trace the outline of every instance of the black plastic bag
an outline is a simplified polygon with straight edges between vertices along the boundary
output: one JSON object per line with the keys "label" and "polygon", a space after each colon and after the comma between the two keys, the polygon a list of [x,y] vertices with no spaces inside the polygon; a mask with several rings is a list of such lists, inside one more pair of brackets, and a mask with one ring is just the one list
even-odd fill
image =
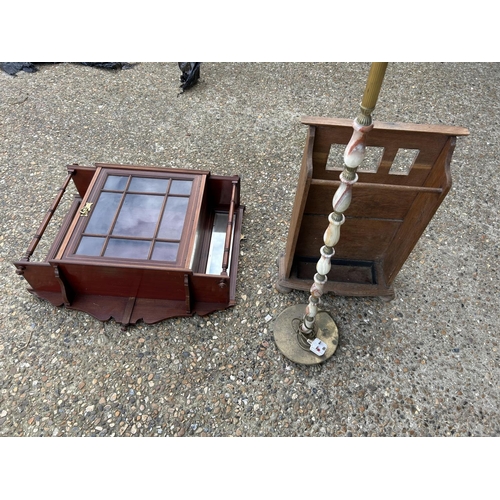
{"label": "black plastic bag", "polygon": [[95,67],[105,69],[127,69],[131,66],[127,63],[119,62],[81,62],[82,65],[87,66]]}
{"label": "black plastic bag", "polygon": [[34,73],[38,70],[34,64],[30,62],[0,62],[0,69],[12,76],[15,76],[18,72],[23,71],[30,73]]}
{"label": "black plastic bag", "polygon": [[[18,72],[23,71],[31,73],[38,71],[38,69],[33,62],[0,62],[0,69],[12,76],[15,76]],[[118,70],[123,69],[128,69],[133,67],[133,64],[122,62],[80,62],[79,64],[86,66],[94,67],[102,69]],[[36,63],[37,64],[57,64],[55,63]]]}
{"label": "black plastic bag", "polygon": [[182,73],[180,77],[182,92],[190,88],[196,84],[200,76],[200,70],[201,62],[179,62],[178,64],[180,69]]}

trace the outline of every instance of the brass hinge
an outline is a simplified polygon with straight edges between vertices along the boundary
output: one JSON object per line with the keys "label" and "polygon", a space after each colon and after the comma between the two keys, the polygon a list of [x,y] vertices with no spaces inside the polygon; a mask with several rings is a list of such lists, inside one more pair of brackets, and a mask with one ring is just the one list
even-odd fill
{"label": "brass hinge", "polygon": [[86,218],[90,212],[91,208],[93,204],[88,202],[85,205],[80,211],[80,216],[85,216]]}

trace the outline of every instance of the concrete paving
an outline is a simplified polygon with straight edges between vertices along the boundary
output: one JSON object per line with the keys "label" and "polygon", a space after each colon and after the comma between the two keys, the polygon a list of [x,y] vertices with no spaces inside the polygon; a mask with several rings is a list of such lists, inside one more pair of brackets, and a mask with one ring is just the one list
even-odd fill
{"label": "concrete paving", "polygon": [[[354,119],[369,70],[369,63],[207,63],[202,64],[199,84],[178,97],[180,72],[177,63],[142,63],[123,70],[106,70],[68,63],[41,65],[37,73],[0,74],[0,111],[2,118],[0,141],[0,284],[0,436],[500,436],[499,271],[500,110],[499,63],[390,63],[374,115],[376,120],[468,127],[470,136],[458,138],[452,162],[453,187],[395,280],[395,300],[325,296],[325,305],[339,326],[340,344],[334,356],[321,366],[293,365],[278,351],[273,338],[273,322],[284,308],[307,301],[308,292],[279,293],[274,287],[277,277],[276,259],[285,247],[306,131],[299,118],[306,115]],[[65,176],[67,164],[93,165],[96,161],[209,170],[214,174],[241,176],[244,215],[236,307],[207,316],[168,320],[155,325],[138,324],[125,332],[113,321],[102,323],[82,313],[54,307],[31,296],[11,263],[24,253]],[[55,228],[37,254],[41,260]]]}

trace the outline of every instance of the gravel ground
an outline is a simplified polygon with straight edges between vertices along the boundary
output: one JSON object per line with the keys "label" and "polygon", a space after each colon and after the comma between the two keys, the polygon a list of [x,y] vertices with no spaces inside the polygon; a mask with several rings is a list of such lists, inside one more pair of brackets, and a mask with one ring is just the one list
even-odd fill
{"label": "gravel ground", "polygon": [[[500,436],[498,322],[500,309],[498,260],[500,237],[497,211],[500,186],[499,89],[500,63],[390,63],[374,115],[376,120],[467,126],[471,136],[458,138],[452,164],[453,187],[399,274],[395,284],[396,298],[387,304],[378,298],[324,297],[325,304],[339,326],[340,344],[336,354],[322,366],[294,365],[280,354],[273,339],[273,320],[288,306],[307,302],[308,293],[279,294],[274,287],[277,277],[276,257],[284,251],[306,132],[299,119],[304,115],[355,118],[370,65],[364,63],[203,63],[199,84],[179,97],[178,63],[141,63],[124,70],[104,70],[68,63],[41,65],[36,73],[20,73],[15,77],[0,72],[0,204],[2,215],[0,222],[0,436]],[[208,169],[214,174],[241,176],[245,210],[237,290],[237,305],[206,317],[176,318],[153,325],[139,324],[124,331],[113,321],[103,323],[83,313],[54,307],[33,297],[11,263],[24,253],[72,163],[91,165],[100,162]],[[33,259],[42,260],[57,226],[57,214]]]}

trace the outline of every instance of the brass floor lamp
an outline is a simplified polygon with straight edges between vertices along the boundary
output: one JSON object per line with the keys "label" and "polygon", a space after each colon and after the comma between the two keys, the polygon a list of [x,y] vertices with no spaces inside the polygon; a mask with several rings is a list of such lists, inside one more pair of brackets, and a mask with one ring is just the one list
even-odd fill
{"label": "brass floor lamp", "polygon": [[324,245],[319,249],[320,257],[316,265],[316,271],[310,291],[308,304],[299,304],[288,308],[279,315],[274,324],[274,337],[279,350],[290,360],[299,364],[312,365],[323,363],[333,355],[338,345],[338,330],[334,320],[326,311],[319,311],[318,307],[331,266],[331,259],[335,252],[334,247],[340,239],[340,229],[345,220],[343,213],[349,208],[352,196],[352,186],[358,181],[357,169],[364,159],[366,146],[365,136],[373,129],[372,114],[374,110],[388,63],[374,62],[371,66],[359,112],[353,123],[353,133],[344,153],[344,168],[340,175],[340,184],[333,196],[332,203],[333,210],[328,217],[328,225],[323,237]]}

